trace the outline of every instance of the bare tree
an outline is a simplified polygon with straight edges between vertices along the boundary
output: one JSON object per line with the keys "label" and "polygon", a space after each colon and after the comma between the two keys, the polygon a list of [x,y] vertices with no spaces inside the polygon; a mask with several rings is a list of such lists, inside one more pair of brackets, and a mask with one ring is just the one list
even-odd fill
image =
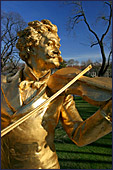
{"label": "bare tree", "polygon": [[93,65],[93,61],[89,59],[85,61],[81,61],[81,66],[85,68],[86,67],[90,64]]}
{"label": "bare tree", "polygon": [[[105,51],[105,42],[104,42],[106,37],[109,33],[111,28],[112,10],[112,3],[108,1],[106,2],[104,2],[107,8],[108,6],[109,10],[109,16],[101,15],[103,16],[97,18],[101,18],[101,20],[103,20],[106,24],[104,33],[102,33],[100,37],[97,34],[91,27],[86,17],[83,7],[82,1],[71,1],[73,2],[69,2],[68,4],[72,4],[74,8],[73,7],[74,11],[74,13],[70,18],[69,16],[69,20],[70,28],[73,29],[74,29],[75,25],[81,22],[82,21],[83,21],[89,31],[93,36],[94,39],[95,37],[95,42],[94,40],[90,46],[91,47],[98,45],[99,45],[102,58],[102,64],[98,74],[98,76],[103,76],[107,70],[110,64],[110,59],[112,54],[112,50],[111,46],[113,45],[110,45],[109,52],[108,56],[106,56]],[[109,39],[110,40],[111,36]]]}
{"label": "bare tree", "polygon": [[77,65],[79,65],[79,61],[77,60],[75,60],[75,65],[79,66]]}
{"label": "bare tree", "polygon": [[11,63],[12,67],[12,69],[17,67],[18,61],[19,63],[20,57],[18,55],[18,51],[15,46],[16,43],[18,38],[17,36],[17,32],[23,29],[26,25],[25,21],[23,19],[18,13],[12,12],[7,13],[2,11],[1,16],[1,65],[2,71],[3,69],[7,64]]}
{"label": "bare tree", "polygon": [[72,66],[74,65],[75,61],[74,59],[71,59],[67,61],[67,65]]}

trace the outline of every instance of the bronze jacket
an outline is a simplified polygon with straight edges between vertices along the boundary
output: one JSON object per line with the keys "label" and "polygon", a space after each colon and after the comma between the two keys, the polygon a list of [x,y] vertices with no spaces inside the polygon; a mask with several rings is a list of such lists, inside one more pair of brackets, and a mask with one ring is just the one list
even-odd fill
{"label": "bronze jacket", "polygon": [[[100,114],[100,109],[94,114],[90,117],[84,121],[83,121],[76,108],[72,95],[67,95],[64,93],[59,96],[46,106],[37,113],[32,116],[26,121],[1,138],[1,163],[2,169],[59,169],[60,167],[58,161],[57,155],[55,149],[54,141],[55,129],[60,119],[63,126],[70,139],[78,146],[83,146],[88,144],[111,132],[112,128],[111,124]],[[13,79],[8,82],[7,80],[3,80],[2,86],[1,105],[1,127],[2,129],[6,127],[13,121],[15,121],[25,114],[25,110],[18,115],[14,114],[18,109],[24,105],[29,105],[29,101],[33,98],[32,97],[41,92],[41,97],[39,94],[38,104],[48,99],[48,90],[46,81],[49,79],[50,73],[47,74],[45,80],[40,82],[44,85],[43,88],[38,84],[37,88],[33,88],[33,82],[31,82],[32,86],[31,85],[27,88],[24,88],[24,90],[20,89],[21,77],[22,71],[19,71]]]}

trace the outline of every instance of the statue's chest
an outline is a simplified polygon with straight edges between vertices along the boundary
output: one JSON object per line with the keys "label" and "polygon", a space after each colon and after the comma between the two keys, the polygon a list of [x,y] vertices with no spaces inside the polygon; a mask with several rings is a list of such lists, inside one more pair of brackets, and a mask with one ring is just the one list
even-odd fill
{"label": "statue's chest", "polygon": [[[61,107],[62,107],[63,98],[65,98],[62,96],[60,96],[58,97],[50,103],[41,108],[40,110],[36,112],[27,120],[17,127],[12,131],[12,137],[18,139],[18,142],[24,141],[34,141],[39,140],[43,141],[46,137],[49,134],[54,133],[54,130],[57,125],[57,124],[59,120]],[[43,102],[48,99],[45,98],[45,94],[39,99],[37,100],[38,104]]]}

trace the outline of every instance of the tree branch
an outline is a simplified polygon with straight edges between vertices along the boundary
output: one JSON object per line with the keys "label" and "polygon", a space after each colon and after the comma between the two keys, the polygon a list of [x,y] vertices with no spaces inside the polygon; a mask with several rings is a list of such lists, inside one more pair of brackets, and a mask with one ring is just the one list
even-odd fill
{"label": "tree branch", "polygon": [[104,38],[108,32],[110,28],[111,24],[112,12],[112,8],[110,4],[106,2],[105,2],[108,6],[109,4],[110,10],[110,14],[108,22],[109,22],[108,25],[108,26],[104,34],[102,35],[101,40],[102,42]]}
{"label": "tree branch", "polygon": [[[3,57],[8,50],[9,48],[12,44],[12,41],[14,43],[17,39],[17,37],[14,37],[14,38],[10,40],[4,45],[4,49],[2,51],[1,56]],[[8,44],[9,44],[9,45],[8,46]]]}
{"label": "tree branch", "polygon": [[108,59],[107,64],[104,70],[103,69],[103,73],[104,75],[107,70],[110,64],[110,57],[112,53],[112,50],[111,50],[108,56]]}
{"label": "tree branch", "polygon": [[110,57],[112,53],[112,49],[109,53],[108,58],[108,65],[110,62]]}
{"label": "tree branch", "polygon": [[98,41],[97,43],[93,43],[90,47],[92,48],[94,46],[99,44]]}
{"label": "tree branch", "polygon": [[89,30],[96,38],[99,44],[100,41],[97,35],[91,28],[88,23],[86,19],[85,14],[82,16],[84,17],[84,21],[87,26]]}

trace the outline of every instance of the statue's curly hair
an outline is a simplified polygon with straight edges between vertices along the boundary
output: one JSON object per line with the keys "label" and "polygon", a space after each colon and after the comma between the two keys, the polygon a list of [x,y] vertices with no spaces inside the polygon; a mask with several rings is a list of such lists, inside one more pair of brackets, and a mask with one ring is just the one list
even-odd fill
{"label": "statue's curly hair", "polygon": [[57,32],[58,30],[57,31],[57,26],[51,23],[49,20],[45,19],[44,20],[38,21],[39,20],[33,21],[28,23],[28,27],[21,31],[17,34],[19,37],[18,41],[16,45],[17,49],[20,51],[19,54],[22,60],[26,61],[26,59],[28,59],[31,54],[32,56],[32,46],[38,46],[41,39],[43,35],[44,36],[45,36],[50,32],[54,33],[58,38]]}

